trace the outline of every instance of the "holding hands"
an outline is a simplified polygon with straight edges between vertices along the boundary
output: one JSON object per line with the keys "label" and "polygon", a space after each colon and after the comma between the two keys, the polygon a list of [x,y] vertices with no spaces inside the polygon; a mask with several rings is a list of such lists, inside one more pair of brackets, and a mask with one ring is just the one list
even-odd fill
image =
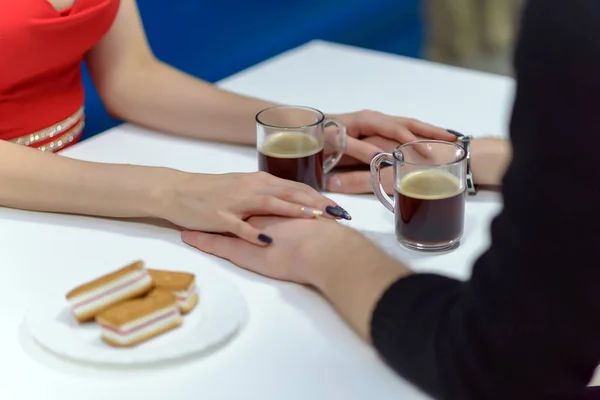
{"label": "holding hands", "polygon": [[361,248],[360,257],[382,258],[381,253],[374,245],[356,231],[328,219],[302,219],[271,217],[254,217],[247,222],[258,231],[263,231],[278,239],[272,245],[262,248],[233,237],[199,232],[185,231],[181,235],[184,242],[202,251],[230,261],[243,268],[268,277],[313,286],[323,290],[329,277],[335,273],[334,269],[357,261],[358,252],[348,252],[348,248]]}
{"label": "holding hands", "polygon": [[[346,125],[347,135],[347,146],[344,159],[340,162],[339,166],[358,166],[362,164],[369,164],[371,160],[377,153],[390,152],[398,145],[421,139],[429,139],[449,141],[456,141],[456,136],[441,128],[413,119],[393,116],[374,111],[366,110],[352,113],[335,115],[331,116]],[[372,193],[369,170],[363,171],[341,172],[328,177],[327,188],[330,192],[348,193]],[[381,173],[384,182],[392,183],[392,169]],[[392,188],[384,186],[387,192]]]}
{"label": "holding hands", "polygon": [[[271,219],[267,225],[262,219],[251,223],[247,219],[257,216],[274,216],[305,219],[320,216],[350,219],[350,215],[334,202],[307,185],[277,178],[264,172],[248,173],[233,173],[217,175],[195,174],[178,172],[164,180],[165,184],[159,194],[158,206],[154,214],[188,230],[225,234],[233,234],[248,244],[263,246],[270,244],[273,240],[280,240],[288,234],[270,225],[293,224],[298,223],[285,220],[276,224]],[[391,116],[372,111],[363,111],[332,116],[346,125],[348,137],[347,148],[342,165],[349,166],[369,163],[376,153],[390,151],[398,145],[424,137],[442,140],[452,140],[454,136],[442,129],[416,120]],[[371,193],[370,175],[368,171],[339,172],[328,179],[328,189],[334,192],[353,193]],[[238,246],[241,240],[217,235],[214,241]],[[323,221],[311,226],[333,229]],[[284,236],[275,239],[265,229],[268,225],[272,234]],[[317,229],[319,237],[323,237],[321,231]]]}

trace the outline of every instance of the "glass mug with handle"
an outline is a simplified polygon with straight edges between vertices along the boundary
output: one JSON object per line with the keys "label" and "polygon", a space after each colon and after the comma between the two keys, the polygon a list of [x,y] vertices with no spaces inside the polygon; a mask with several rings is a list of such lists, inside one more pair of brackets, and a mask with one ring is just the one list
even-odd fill
{"label": "glass mug with handle", "polygon": [[[275,106],[261,111],[256,115],[257,133],[257,145],[259,170],[269,173],[277,177],[306,184],[319,191],[324,189],[324,176],[332,170],[342,157],[346,147],[346,129],[344,125],[337,121],[328,118],[320,111],[309,107],[289,106]],[[329,148],[333,148],[329,155],[324,154]]]}
{"label": "glass mug with handle", "polygon": [[[395,214],[395,230],[398,241],[406,247],[414,250],[432,252],[448,251],[458,247],[464,231],[465,200],[467,157],[465,149],[460,145],[448,142],[431,140],[419,140],[399,146],[391,153],[383,153],[374,157],[371,162],[371,179],[374,193],[383,205]],[[390,199],[383,189],[381,182],[381,168],[384,163],[394,167],[394,202]]]}

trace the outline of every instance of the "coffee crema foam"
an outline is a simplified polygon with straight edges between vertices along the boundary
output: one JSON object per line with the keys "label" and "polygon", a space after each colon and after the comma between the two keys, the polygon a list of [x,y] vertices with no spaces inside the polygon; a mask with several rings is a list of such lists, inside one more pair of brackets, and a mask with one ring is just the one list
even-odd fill
{"label": "coffee crema foam", "polygon": [[297,158],[310,156],[320,152],[322,148],[316,138],[306,134],[290,132],[271,134],[265,141],[259,151],[267,156],[278,158]]}
{"label": "coffee crema foam", "polygon": [[430,200],[436,200],[448,198],[459,194],[464,191],[464,187],[461,187],[459,179],[450,173],[444,170],[425,170],[423,171],[418,171],[407,174],[396,188],[396,191],[406,196],[417,199]]}

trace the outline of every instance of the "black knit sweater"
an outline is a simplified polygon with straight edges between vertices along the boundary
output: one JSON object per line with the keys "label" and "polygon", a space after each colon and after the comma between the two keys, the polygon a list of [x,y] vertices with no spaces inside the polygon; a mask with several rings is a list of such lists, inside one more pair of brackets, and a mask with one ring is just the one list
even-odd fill
{"label": "black knit sweater", "polygon": [[526,6],[515,59],[517,90],[510,131],[515,156],[503,180],[504,209],[491,225],[492,245],[476,262],[470,281],[462,282],[436,275],[418,274],[398,281],[389,288],[379,302],[373,315],[371,331],[374,344],[384,359],[403,376],[437,399],[467,400],[560,399],[600,399],[600,391],[585,388],[600,360],[600,154],[600,0],[530,0]]}

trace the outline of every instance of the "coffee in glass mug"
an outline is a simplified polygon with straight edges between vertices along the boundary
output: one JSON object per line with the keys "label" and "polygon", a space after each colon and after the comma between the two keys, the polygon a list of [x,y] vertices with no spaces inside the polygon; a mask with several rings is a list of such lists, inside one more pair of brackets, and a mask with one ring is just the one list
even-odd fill
{"label": "coffee in glass mug", "polygon": [[281,178],[304,183],[316,189],[320,189],[323,181],[324,169],[323,170],[324,156],[323,146],[313,136],[296,132],[282,132],[269,135],[259,150],[259,170],[268,172]]}
{"label": "coffee in glass mug", "polygon": [[[345,126],[334,120],[326,118],[324,114],[318,110],[307,107],[279,106],[263,110],[256,115],[257,134],[258,168],[277,177],[306,184],[317,190],[324,190],[324,179],[326,174],[334,168],[341,158],[345,150],[346,140]],[[326,144],[335,150],[330,154],[326,154]],[[333,132],[328,128],[336,128]]]}
{"label": "coffee in glass mug", "polygon": [[[371,174],[374,193],[378,198],[395,216],[395,231],[399,242],[409,248],[422,251],[447,251],[458,247],[463,234],[465,210],[466,168],[466,151],[455,143],[427,140],[413,142],[397,147],[391,155],[386,153],[375,156],[371,163]],[[382,189],[380,176],[381,166],[385,160],[392,163],[394,170],[394,202],[392,202]]]}

